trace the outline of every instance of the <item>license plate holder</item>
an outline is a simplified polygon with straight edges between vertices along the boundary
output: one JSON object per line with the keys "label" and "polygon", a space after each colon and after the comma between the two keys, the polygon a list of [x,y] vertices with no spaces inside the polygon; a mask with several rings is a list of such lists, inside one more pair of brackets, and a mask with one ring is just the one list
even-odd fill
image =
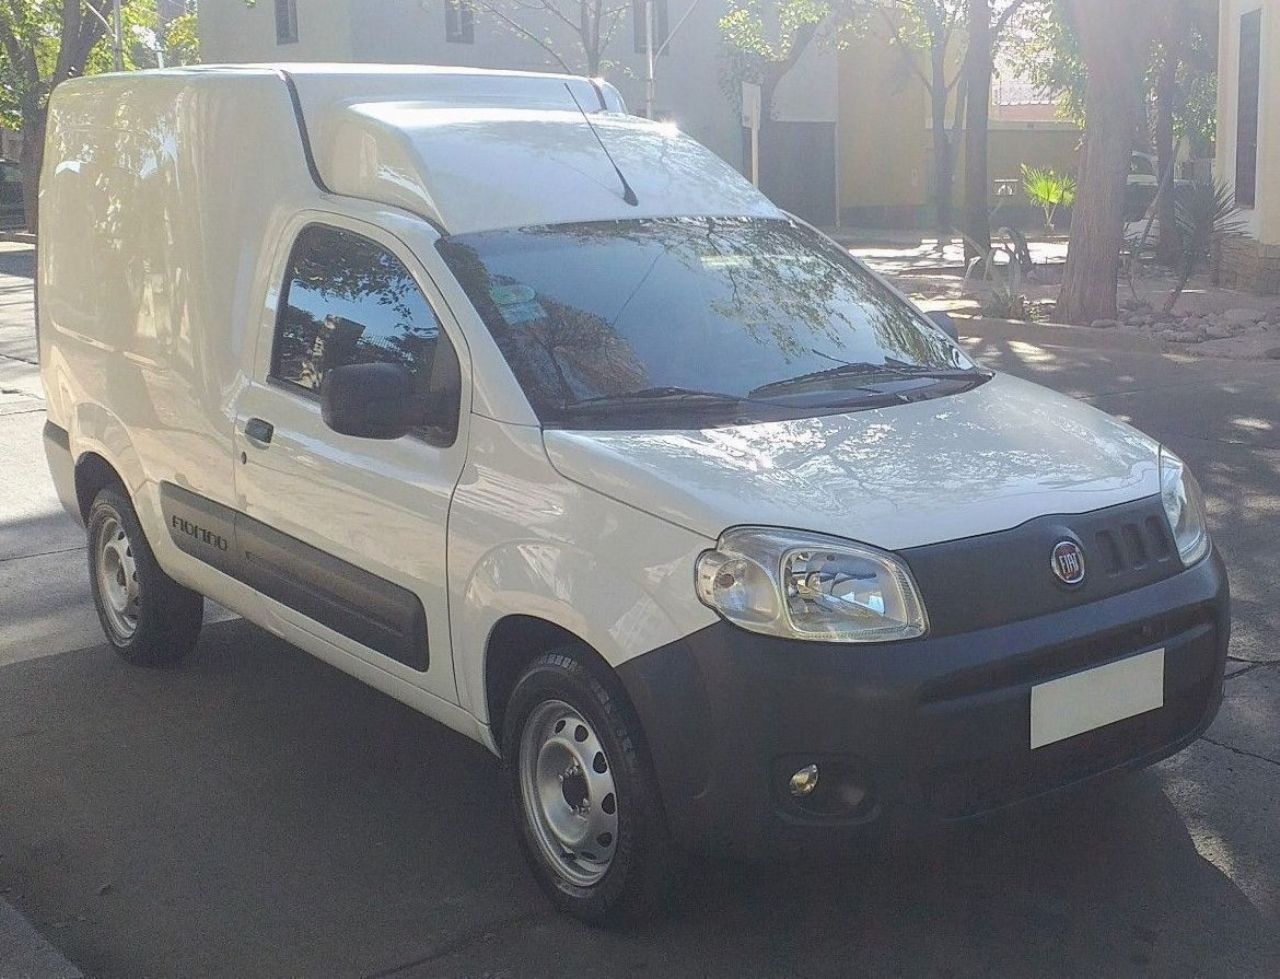
{"label": "license plate holder", "polygon": [[1030,699],[1030,747],[1034,750],[1101,727],[1160,708],[1164,705],[1165,649],[1149,651],[1033,686]]}

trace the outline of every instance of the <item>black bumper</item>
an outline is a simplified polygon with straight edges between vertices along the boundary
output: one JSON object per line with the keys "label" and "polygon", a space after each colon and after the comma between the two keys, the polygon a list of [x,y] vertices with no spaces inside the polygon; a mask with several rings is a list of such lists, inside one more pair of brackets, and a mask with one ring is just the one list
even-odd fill
{"label": "black bumper", "polygon": [[[792,844],[855,842],[895,825],[969,818],[1118,769],[1146,766],[1180,750],[1207,728],[1219,706],[1229,634],[1229,595],[1226,573],[1216,551],[1192,568],[1142,588],[1034,618],[969,632],[900,643],[862,646],[818,644],[764,637],[721,622],[627,663],[618,670],[645,730],[672,832],[680,843],[693,850],[760,850]],[[1036,684],[1159,647],[1165,650],[1164,707],[1032,751],[1030,747],[1030,689]],[[820,765],[820,789],[801,805],[787,790],[789,774],[812,762]]]}

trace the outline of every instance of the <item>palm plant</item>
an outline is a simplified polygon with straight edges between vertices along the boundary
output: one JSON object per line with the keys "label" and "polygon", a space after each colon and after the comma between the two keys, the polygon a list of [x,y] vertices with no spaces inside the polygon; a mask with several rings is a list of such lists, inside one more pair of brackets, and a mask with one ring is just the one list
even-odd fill
{"label": "palm plant", "polygon": [[1164,306],[1164,312],[1171,312],[1183,292],[1196,265],[1208,259],[1214,240],[1241,235],[1245,223],[1239,218],[1233,191],[1227,184],[1219,182],[1197,182],[1179,193],[1175,202],[1175,215],[1182,243],[1182,251],[1178,283]]}
{"label": "palm plant", "polygon": [[1049,168],[1035,168],[1023,164],[1021,168],[1022,172],[1024,192],[1031,201],[1043,209],[1045,216],[1045,231],[1050,234],[1053,230],[1053,220],[1059,207],[1069,207],[1074,204],[1076,196],[1076,180],[1068,175],[1060,174]]}

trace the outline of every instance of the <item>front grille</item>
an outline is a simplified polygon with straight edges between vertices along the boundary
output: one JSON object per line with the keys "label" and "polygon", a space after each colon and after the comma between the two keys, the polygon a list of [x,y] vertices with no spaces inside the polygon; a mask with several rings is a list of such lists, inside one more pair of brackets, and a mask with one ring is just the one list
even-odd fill
{"label": "front grille", "polygon": [[[962,634],[1084,605],[1155,583],[1182,570],[1158,495],[1082,514],[1046,515],[1005,531],[901,551],[911,569],[929,612],[931,637]],[[1084,580],[1071,588],[1056,578],[1050,556],[1062,541],[1077,541],[1084,553]]]}
{"label": "front grille", "polygon": [[1128,521],[1098,530],[1095,535],[1096,552],[1100,557],[1103,572],[1112,578],[1133,571],[1142,571],[1150,565],[1171,561],[1174,555],[1165,520],[1151,514],[1141,521]]}

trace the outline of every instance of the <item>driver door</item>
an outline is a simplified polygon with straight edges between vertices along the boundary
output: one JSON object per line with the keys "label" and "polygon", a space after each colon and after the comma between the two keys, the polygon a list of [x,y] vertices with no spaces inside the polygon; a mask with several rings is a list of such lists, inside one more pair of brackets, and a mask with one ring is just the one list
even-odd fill
{"label": "driver door", "polygon": [[[448,507],[464,461],[467,386],[463,343],[437,312],[445,306],[414,258],[398,240],[371,225],[325,213],[296,222],[286,263],[278,272],[280,292],[273,323],[265,324],[256,349],[254,374],[236,401],[236,487],[241,513],[235,530],[248,582],[270,600],[268,607],[284,634],[303,635],[347,668],[371,678],[363,663],[453,704],[458,701],[451,654],[445,558]],[[422,409],[421,423],[409,436],[388,440],[351,437],[330,430],[322,420],[319,388],[326,371],[351,363],[400,363],[412,373]],[[341,654],[362,662],[343,664]]]}

